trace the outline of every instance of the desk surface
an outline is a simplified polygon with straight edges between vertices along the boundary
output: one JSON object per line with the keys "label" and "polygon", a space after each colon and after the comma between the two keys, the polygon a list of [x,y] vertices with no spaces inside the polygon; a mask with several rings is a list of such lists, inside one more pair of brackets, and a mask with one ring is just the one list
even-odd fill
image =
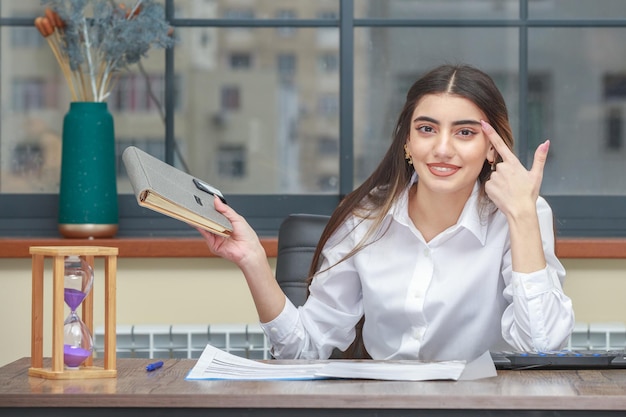
{"label": "desk surface", "polygon": [[[496,410],[509,410],[506,415],[537,415],[535,410],[546,410],[549,415],[580,415],[572,410],[597,410],[582,415],[611,415],[614,410],[626,410],[626,370],[536,371],[499,371],[497,377],[471,381],[442,381],[408,382],[358,380],[275,381],[185,381],[185,376],[195,363],[195,360],[166,360],[162,369],[146,373],[145,366],[151,361],[146,359],[118,359],[118,377],[106,379],[64,380],[48,380],[27,376],[30,359],[24,358],[0,368],[0,414],[28,415],[29,407],[46,407],[47,414],[72,415],[71,411],[87,408],[116,407],[116,415],[123,415],[125,410],[130,415],[149,415],[151,410],[186,409],[188,414],[196,415],[219,411],[221,415],[289,415],[297,408],[299,414],[310,415],[321,411],[324,416],[345,415],[399,415],[427,413],[431,415],[497,415]],[[171,415],[184,415],[178,412]]]}

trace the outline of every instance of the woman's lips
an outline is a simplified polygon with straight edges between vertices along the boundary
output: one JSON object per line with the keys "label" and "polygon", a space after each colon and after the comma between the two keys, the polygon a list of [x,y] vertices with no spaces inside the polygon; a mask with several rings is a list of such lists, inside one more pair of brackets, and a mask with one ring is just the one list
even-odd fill
{"label": "woman's lips", "polygon": [[442,177],[446,177],[452,175],[458,171],[461,168],[455,165],[440,163],[427,164],[427,165],[431,173],[436,176]]}

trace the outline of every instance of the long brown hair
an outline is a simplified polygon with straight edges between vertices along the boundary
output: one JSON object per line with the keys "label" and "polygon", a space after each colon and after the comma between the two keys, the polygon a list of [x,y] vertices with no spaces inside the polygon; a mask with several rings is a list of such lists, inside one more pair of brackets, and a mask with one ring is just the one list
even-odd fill
{"label": "long brown hair", "polygon": [[[444,65],[431,70],[415,82],[407,92],[406,100],[393,131],[393,141],[379,165],[363,183],[345,197],[334,211],[321,237],[315,252],[309,274],[309,280],[313,279],[318,271],[322,249],[330,237],[349,216],[354,215],[364,219],[374,219],[372,225],[365,237],[343,260],[352,256],[364,247],[369,239],[380,227],[386,214],[393,203],[408,185],[414,171],[412,166],[405,159],[404,145],[410,133],[411,119],[415,108],[424,96],[432,94],[450,94],[466,98],[475,104],[485,115],[487,120],[510,148],[513,149],[513,137],[508,118],[508,113],[504,99],[491,77],[477,68],[466,65]],[[485,199],[484,185],[491,174],[491,166],[486,160],[478,177],[481,187],[481,194]],[[501,159],[498,155],[496,163]]]}

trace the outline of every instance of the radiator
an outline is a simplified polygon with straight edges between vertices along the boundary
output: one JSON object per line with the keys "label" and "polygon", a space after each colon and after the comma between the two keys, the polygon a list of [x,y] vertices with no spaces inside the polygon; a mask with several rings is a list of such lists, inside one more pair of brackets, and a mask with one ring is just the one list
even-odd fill
{"label": "radiator", "polygon": [[[121,358],[198,358],[207,344],[210,344],[232,354],[251,359],[270,359],[269,348],[265,335],[258,324],[209,324],[205,325],[189,324],[178,324],[174,325],[116,325],[116,357]],[[102,355],[104,348],[104,326],[95,329],[94,336],[95,352],[96,356]]]}
{"label": "radiator", "polygon": [[619,322],[599,322],[595,323],[576,323],[574,330],[568,342],[568,349],[573,350],[624,350],[626,347],[626,324]]}
{"label": "radiator", "polygon": [[[174,325],[118,325],[116,328],[117,358],[198,358],[208,343],[230,353],[250,359],[267,359],[271,357],[266,337],[258,324],[221,324],[191,325],[178,324]],[[626,324],[618,322],[605,322],[601,323],[577,323],[567,345],[568,350],[624,350],[626,346]],[[104,327],[96,328],[94,337],[96,356],[103,354]]]}

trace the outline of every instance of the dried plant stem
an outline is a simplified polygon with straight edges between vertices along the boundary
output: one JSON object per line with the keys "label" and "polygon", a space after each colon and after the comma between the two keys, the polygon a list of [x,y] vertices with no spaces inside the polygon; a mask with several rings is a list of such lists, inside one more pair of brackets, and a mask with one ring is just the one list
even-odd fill
{"label": "dried plant stem", "polygon": [[119,79],[119,76],[115,76],[116,73],[111,73],[110,70],[109,70],[105,79],[105,84],[104,82],[102,90],[103,92],[103,99],[105,99],[109,97],[111,91],[112,91],[115,84]]}
{"label": "dried plant stem", "polygon": [[[73,100],[103,102],[110,96],[113,86],[118,80],[118,72],[139,61],[152,44],[167,48],[175,43],[163,17],[163,11],[158,0],[132,0],[133,6],[129,9],[122,3],[118,4],[116,0],[41,0],[49,5],[45,11],[45,15],[35,18],[34,24],[43,37],[49,38],[48,42],[69,85]],[[87,17],[84,12],[100,13],[102,16]]]}
{"label": "dried plant stem", "polygon": [[77,99],[83,100],[84,98],[84,93],[80,83],[79,77],[79,73],[76,72],[78,71],[72,71],[72,80],[74,85],[77,92]]}
{"label": "dried plant stem", "polygon": [[129,13],[127,18],[129,19],[133,17],[138,9],[140,7],[143,0],[137,0],[137,1]]}
{"label": "dried plant stem", "polygon": [[88,94],[90,90],[89,89],[87,85],[87,81],[85,79],[84,72],[82,71],[82,67],[79,65],[77,70],[78,76],[80,80],[81,90],[82,94],[81,94],[83,102],[84,101],[92,101],[89,98]]}
{"label": "dried plant stem", "polygon": [[111,65],[105,61],[107,60],[102,60],[100,64],[99,74],[97,83],[98,91],[99,96],[104,100],[108,94],[105,95],[106,91],[106,86],[108,83],[108,74],[109,76],[108,67]]}
{"label": "dried plant stem", "polygon": [[[83,98],[84,95],[80,86],[80,84],[76,79],[76,75],[74,71],[72,71],[69,65],[67,54],[63,50],[61,46],[63,44],[62,37],[59,27],[55,27],[54,34],[53,32],[54,39],[50,45],[64,73],[70,87],[73,100],[77,100],[79,98]],[[48,41],[51,42],[49,35]],[[77,89],[76,86],[80,87]]]}
{"label": "dried plant stem", "polygon": [[69,86],[70,90],[73,100],[76,100],[78,97],[74,86],[72,74],[68,64],[66,60],[61,58],[61,54],[55,42],[48,36],[46,39],[58,62]]}
{"label": "dried plant stem", "polygon": [[91,42],[87,28],[87,24],[86,19],[83,18],[83,22],[82,26],[85,45],[84,46],[87,58],[88,64],[88,71],[91,83],[91,86],[94,99],[95,102],[101,101],[97,95],[96,82],[96,77],[94,73],[94,66],[92,58],[91,49]]}

